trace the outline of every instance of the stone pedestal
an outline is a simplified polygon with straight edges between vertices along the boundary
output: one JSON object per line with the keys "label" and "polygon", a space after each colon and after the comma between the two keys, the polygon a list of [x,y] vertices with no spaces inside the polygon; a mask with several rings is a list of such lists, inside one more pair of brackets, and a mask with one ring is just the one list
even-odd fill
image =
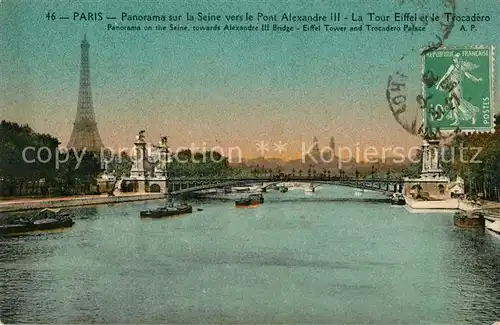
{"label": "stone pedestal", "polygon": [[159,159],[158,163],[155,167],[154,174],[147,172],[145,163],[148,158],[146,148],[147,144],[144,140],[143,132],[142,130],[134,144],[134,149],[133,164],[130,175],[131,176],[122,178],[123,188],[128,192],[153,193],[168,193],[168,170],[169,154],[167,142],[167,138],[163,137],[159,145],[155,146],[159,154]]}
{"label": "stone pedestal", "polygon": [[145,177],[144,161],[146,157],[146,143],[144,140],[140,139],[134,143],[134,149],[133,164],[130,174],[131,172],[131,178],[141,178]]}
{"label": "stone pedestal", "polygon": [[422,168],[420,178],[405,178],[404,191],[405,196],[410,196],[424,198],[433,200],[445,200],[451,198],[450,185],[450,179],[445,176],[440,166],[440,153],[439,140],[423,140],[422,147]]}
{"label": "stone pedestal", "polygon": [[443,174],[440,164],[440,153],[439,140],[423,140],[422,147],[422,169],[421,171],[422,175],[428,174],[433,176],[433,175],[437,174],[438,176]]}
{"label": "stone pedestal", "polygon": [[160,144],[157,148],[159,152],[159,159],[158,164],[155,169],[154,178],[153,182],[154,182],[160,186],[160,191],[165,194],[168,193],[168,170],[167,170],[169,159],[169,154],[168,145],[165,137],[160,143]]}

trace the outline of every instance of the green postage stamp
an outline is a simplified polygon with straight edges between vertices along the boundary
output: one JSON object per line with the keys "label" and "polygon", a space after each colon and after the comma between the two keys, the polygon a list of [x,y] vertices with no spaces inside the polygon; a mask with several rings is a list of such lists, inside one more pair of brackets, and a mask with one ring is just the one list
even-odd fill
{"label": "green postage stamp", "polygon": [[454,131],[458,129],[465,132],[489,132],[494,129],[494,96],[493,92],[494,66],[494,46],[474,46],[466,47],[442,48],[428,52],[422,56],[422,72],[423,92],[426,103],[424,115],[424,127],[442,131]]}

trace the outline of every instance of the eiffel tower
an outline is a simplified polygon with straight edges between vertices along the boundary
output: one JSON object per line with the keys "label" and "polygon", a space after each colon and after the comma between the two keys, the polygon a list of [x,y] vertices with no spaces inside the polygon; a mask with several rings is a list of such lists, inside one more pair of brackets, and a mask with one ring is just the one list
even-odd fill
{"label": "eiffel tower", "polygon": [[89,58],[89,43],[88,43],[85,35],[81,43],[81,57],[80,80],[77,111],[70,139],[67,146],[68,149],[73,148],[79,150],[85,149],[88,152],[99,153],[104,146],[98,130],[93,107],[90,81]]}

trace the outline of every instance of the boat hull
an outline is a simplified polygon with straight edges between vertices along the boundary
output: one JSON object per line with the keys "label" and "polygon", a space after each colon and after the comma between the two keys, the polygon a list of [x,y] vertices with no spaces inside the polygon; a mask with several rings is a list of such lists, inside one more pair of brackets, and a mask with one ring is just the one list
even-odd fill
{"label": "boat hull", "polygon": [[69,218],[62,220],[40,220],[33,223],[20,224],[8,225],[0,226],[0,235],[17,234],[22,233],[26,233],[39,231],[59,229],[64,228],[69,228],[73,226],[75,222]]}
{"label": "boat hull", "polygon": [[237,207],[241,207],[254,206],[258,205],[262,203],[264,203],[259,200],[249,200],[247,201],[239,200],[235,202],[235,206]]}
{"label": "boat hull", "polygon": [[250,195],[250,196],[236,201],[235,203],[236,207],[242,207],[255,206],[264,203],[264,197],[261,195]]}
{"label": "boat hull", "polygon": [[247,207],[256,207],[261,203],[236,203],[235,206],[240,208]]}
{"label": "boat hull", "polygon": [[459,213],[458,213],[454,215],[454,224],[456,227],[470,229],[484,229],[485,227],[485,218],[481,216],[468,217]]}
{"label": "boat hull", "polygon": [[185,214],[192,213],[192,206],[186,206],[188,207],[172,208],[161,208],[153,210],[141,211],[140,213],[140,217],[143,218],[161,218],[168,217]]}

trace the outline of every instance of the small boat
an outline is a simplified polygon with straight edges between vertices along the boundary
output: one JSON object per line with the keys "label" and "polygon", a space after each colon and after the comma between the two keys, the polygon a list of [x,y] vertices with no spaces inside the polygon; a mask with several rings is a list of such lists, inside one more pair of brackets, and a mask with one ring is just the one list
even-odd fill
{"label": "small boat", "polygon": [[73,219],[69,217],[69,213],[61,211],[61,209],[54,209],[46,208],[39,212],[35,215],[28,219],[18,219],[15,223],[0,225],[0,234],[4,235],[26,233],[47,230],[52,230],[72,227],[74,223]]}
{"label": "small boat", "polygon": [[176,206],[171,205],[166,207],[162,207],[150,210],[141,211],[140,213],[140,217],[143,218],[160,218],[167,217],[184,214],[192,213],[192,206],[190,205],[185,204],[181,204]]}
{"label": "small boat", "polygon": [[483,214],[479,213],[459,211],[454,214],[454,225],[460,228],[468,228],[483,229],[484,231],[485,223],[485,219]]}
{"label": "small boat", "polygon": [[18,224],[10,224],[0,225],[0,235],[16,234],[28,232],[32,231],[28,226],[26,223],[22,223]]}
{"label": "small boat", "polygon": [[250,197],[248,198],[250,198],[255,202],[260,203],[264,203],[264,198],[262,194],[252,194],[248,196]]}
{"label": "small boat", "polygon": [[235,204],[237,207],[248,206],[252,206],[264,203],[264,199],[262,195],[263,194],[253,194],[246,197],[240,199],[235,202]]}
{"label": "small boat", "polygon": [[33,222],[33,224],[36,228],[37,232],[39,230],[47,230],[61,228],[68,228],[73,226],[74,225],[74,221],[72,219],[68,217],[69,218],[59,219],[44,219],[38,220]]}
{"label": "small boat", "polygon": [[247,197],[243,198],[241,198],[237,200],[236,199],[235,205],[236,207],[240,207],[256,205],[251,198]]}
{"label": "small boat", "polygon": [[394,205],[405,205],[406,203],[406,201],[404,195],[401,193],[393,193],[393,194],[391,198],[391,203]]}
{"label": "small boat", "polygon": [[288,192],[288,188],[286,187],[281,187],[279,191],[282,193],[284,193]]}

